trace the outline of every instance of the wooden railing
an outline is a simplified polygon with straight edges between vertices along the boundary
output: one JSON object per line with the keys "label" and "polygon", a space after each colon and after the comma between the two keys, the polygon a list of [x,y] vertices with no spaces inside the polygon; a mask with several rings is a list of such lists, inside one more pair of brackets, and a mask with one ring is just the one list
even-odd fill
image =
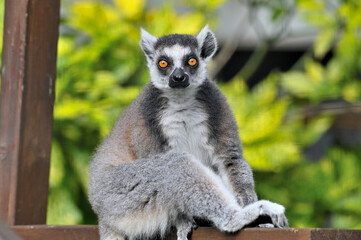
{"label": "wooden railing", "polygon": [[[58,30],[60,0],[5,0],[5,10],[2,75],[0,101],[0,221],[9,226],[0,225],[0,240],[19,239],[14,233],[27,240],[65,240],[94,240],[99,238],[96,226],[46,226],[46,218],[49,172],[53,117],[53,110],[55,86]],[[237,239],[258,240],[262,239],[275,240],[285,239],[290,240],[361,240],[361,230],[296,229],[246,229],[236,234],[230,235],[224,234],[213,228],[200,228],[193,232],[192,239],[196,240],[205,239]],[[167,239],[175,239],[174,233]]]}
{"label": "wooden railing", "polygon": [[[193,231],[192,240],[361,240],[361,230],[348,230],[326,229],[297,229],[293,228],[285,229],[267,229],[253,228],[245,229],[235,234],[227,234],[219,232],[216,228],[211,228],[203,227]],[[96,226],[51,226],[41,225],[39,226],[16,226],[12,228],[18,235],[28,240],[65,240],[63,239],[72,240],[98,240],[99,238],[97,228]],[[174,233],[165,238],[168,240],[177,240]]]}

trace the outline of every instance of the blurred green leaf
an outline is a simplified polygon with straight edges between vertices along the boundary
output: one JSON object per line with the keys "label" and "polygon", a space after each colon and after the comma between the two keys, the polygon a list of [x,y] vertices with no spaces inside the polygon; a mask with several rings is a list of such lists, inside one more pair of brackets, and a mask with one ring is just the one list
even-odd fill
{"label": "blurred green leaf", "polygon": [[301,138],[301,142],[303,146],[308,146],[316,142],[331,126],[333,122],[332,118],[328,116],[321,116],[312,120],[307,126],[304,130]]}
{"label": "blurred green leaf", "polygon": [[360,99],[361,99],[361,82],[357,80],[353,80],[345,85],[342,91],[342,96],[345,100],[350,102],[354,102]]}
{"label": "blurred green leaf", "polygon": [[315,41],[314,48],[314,53],[316,57],[320,59],[324,57],[327,52],[328,51],[329,51],[335,38],[336,33],[336,29],[330,28],[329,29],[325,29],[320,32],[317,37]]}
{"label": "blurred green leaf", "polygon": [[131,19],[135,19],[139,18],[143,10],[145,4],[145,0],[134,0],[130,1],[124,0],[114,0],[114,2],[120,12],[122,12],[127,18]]}
{"label": "blurred green leaf", "polygon": [[292,94],[298,97],[304,98],[305,97],[309,97],[312,93],[314,89],[314,85],[310,79],[305,73],[296,71],[291,71],[282,75],[282,82],[281,82],[283,87]]}

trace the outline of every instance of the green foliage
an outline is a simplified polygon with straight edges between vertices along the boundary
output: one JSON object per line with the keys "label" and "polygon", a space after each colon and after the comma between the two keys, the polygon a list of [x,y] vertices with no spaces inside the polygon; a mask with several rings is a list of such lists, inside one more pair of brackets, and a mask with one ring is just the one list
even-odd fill
{"label": "green foliage", "polygon": [[[320,115],[312,119],[306,124],[302,121],[304,108],[315,106],[325,101],[342,99],[351,103],[361,100],[360,90],[361,82],[360,76],[361,68],[360,60],[361,40],[360,30],[361,26],[361,3],[357,1],[344,1],[338,6],[324,1],[301,0],[297,2],[297,10],[302,16],[319,30],[313,49],[314,59],[306,56],[301,69],[277,74],[281,90],[279,95],[281,99],[286,98],[290,103],[282,125],[296,124],[289,133],[295,136],[293,140],[301,150],[315,143],[333,123],[333,116]],[[275,173],[256,170],[255,174],[258,190],[261,197],[281,202],[286,206],[291,225],[299,227],[315,227],[330,226],[338,228],[360,228],[361,214],[359,210],[361,199],[360,183],[361,179],[361,157],[359,148],[347,149],[334,146],[328,152],[320,161],[311,163],[301,154],[294,164],[286,166],[279,172]],[[325,67],[318,62],[332,48],[334,53],[333,57]]]}
{"label": "green foliage", "polygon": [[[355,152],[338,148],[333,148],[329,152],[321,161],[313,164],[306,162],[301,162],[294,165],[277,175],[263,177],[259,184],[260,192],[263,187],[266,194],[265,197],[269,197],[274,200],[278,198],[268,189],[266,177],[270,181],[280,182],[279,187],[286,189],[287,194],[284,200],[288,209],[288,216],[293,226],[305,227],[316,226],[323,227],[326,221],[331,221],[331,226],[337,228],[360,228],[360,211],[358,206],[361,201],[360,182],[360,177],[361,163],[359,159],[360,153]],[[344,222],[342,219],[348,219]]]}
{"label": "green foliage", "polygon": [[240,135],[243,141],[244,155],[251,165],[255,175],[257,190],[261,198],[268,199],[284,204],[288,210],[287,214],[292,227],[322,227],[326,221],[331,221],[332,227],[345,228],[360,228],[360,213],[358,206],[361,201],[360,181],[361,171],[360,151],[356,152],[335,147],[320,161],[316,163],[311,163],[304,158],[301,153],[303,148],[312,144],[329,129],[332,123],[332,117],[320,115],[307,125],[302,123],[302,116],[297,114],[290,115],[289,111],[293,104],[288,96],[279,97],[277,93],[277,74],[273,74],[254,90],[249,92],[242,80],[237,78],[230,83],[220,85],[233,109],[240,128]]}
{"label": "green foliage", "polygon": [[359,73],[361,72],[361,5],[359,1],[344,1],[338,6],[326,1],[308,0],[299,0],[297,9],[304,19],[316,27],[319,31],[313,50],[314,56],[319,59],[323,58],[328,51],[332,48],[334,52],[334,56],[325,67],[320,64],[316,60],[308,58],[305,60],[304,69],[297,71],[291,71],[282,76],[282,86],[292,95],[298,99],[306,100],[312,103],[317,103],[321,102],[325,99],[335,99],[342,98],[347,101],[354,102],[361,98],[361,81]]}
{"label": "green foliage", "polygon": [[[247,88],[243,80],[239,78],[235,78],[231,83],[223,84],[220,87],[227,97],[235,115],[238,124],[240,128],[240,134],[243,144],[245,157],[249,160],[254,170],[267,171],[279,171],[281,168],[299,161],[300,148],[295,143],[294,135],[289,132],[295,130],[294,123],[289,123],[292,125],[284,125],[283,122],[289,103],[286,99],[277,99],[276,81],[271,77],[266,81],[257,87],[254,91],[250,92]],[[273,150],[278,149],[276,153]]]}
{"label": "green foliage", "polygon": [[[301,68],[284,73],[272,73],[251,92],[240,76],[221,86],[235,114],[243,143],[245,156],[253,168],[259,196],[285,205],[290,222],[292,227],[321,227],[329,221],[332,227],[347,228],[361,228],[360,206],[361,198],[361,151],[357,149],[346,149],[335,146],[318,162],[311,162],[302,154],[305,148],[315,143],[333,124],[333,117],[329,115],[319,115],[305,123],[302,111],[305,106],[314,106],[326,100],[341,99],[351,102],[359,101],[361,97],[360,73],[361,68],[360,51],[361,4],[357,1],[343,1],[339,7],[330,7],[326,2],[313,0],[299,0],[295,2],[298,13],[320,30],[312,51],[316,59],[305,57]],[[144,57],[138,45],[140,26],[158,36],[174,32],[195,34],[207,23],[215,25],[213,13],[224,0],[180,1],[185,10],[183,14],[176,13],[172,4],[168,2],[156,8],[147,8],[144,0],[129,1],[123,0],[114,0],[107,4],[95,1],[70,3],[64,2],[66,13],[62,20],[63,32],[59,39],[58,52],[58,73],[56,91],[48,215],[48,224],[84,224],[95,223],[96,219],[87,200],[88,166],[92,152],[109,131],[119,115],[139,93],[141,88],[149,79]],[[272,10],[272,18],[275,23],[286,14],[288,7],[281,1],[252,1],[255,5],[260,4]],[[316,60],[323,57],[332,47],[335,56],[325,67]]]}
{"label": "green foliage", "polygon": [[273,74],[253,91],[249,91],[242,80],[238,78],[233,79],[231,83],[220,85],[233,109],[240,128],[240,135],[243,141],[245,159],[249,161],[254,171],[256,181],[257,191],[261,198],[268,199],[284,204],[288,210],[287,214],[292,227],[323,227],[326,221],[330,221],[332,227],[343,228],[361,228],[359,205],[361,201],[360,181],[361,171],[360,150],[348,149],[342,149],[334,146],[319,162],[311,163],[302,155],[302,149],[316,142],[330,127],[333,122],[333,117],[322,115],[316,117],[306,125],[302,121],[303,115],[295,113],[294,101],[287,95],[281,97],[278,93],[277,78],[279,74]]}
{"label": "green foliage", "polygon": [[[282,203],[286,206],[288,216],[291,226],[298,227],[314,227],[331,226],[337,228],[360,228],[361,213],[359,209],[361,201],[361,157],[359,148],[353,149],[345,149],[334,145],[320,161],[311,163],[302,153],[304,149],[316,142],[333,124],[333,116],[321,114],[305,122],[303,112],[304,108],[315,106],[328,100],[337,100],[341,99],[353,103],[361,100],[361,81],[360,77],[361,69],[360,59],[361,39],[360,31],[361,27],[361,3],[357,1],[344,1],[338,6],[329,6],[326,2],[318,1],[300,1],[296,2],[296,8],[299,14],[319,30],[313,49],[314,59],[307,56],[303,60],[302,68],[284,73],[273,73],[263,82],[250,92],[246,87],[241,79],[235,78],[229,83],[222,85],[222,90],[226,95],[235,113],[237,121],[240,127],[240,135],[243,141],[245,157],[250,163],[254,171],[257,191],[260,197]],[[321,65],[318,60],[323,58],[331,48],[334,53],[333,57],[326,66]],[[276,6],[278,1],[274,1],[270,7],[276,17],[279,13]],[[254,3],[264,6],[271,3],[259,1]]]}

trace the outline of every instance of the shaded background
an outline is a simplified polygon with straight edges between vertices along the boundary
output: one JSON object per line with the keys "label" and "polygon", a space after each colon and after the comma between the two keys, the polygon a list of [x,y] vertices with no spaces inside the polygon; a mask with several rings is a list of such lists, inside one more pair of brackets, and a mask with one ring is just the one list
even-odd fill
{"label": "shaded background", "polygon": [[[209,24],[216,34],[220,48],[209,68],[209,75],[216,80],[227,97],[235,114],[244,148],[244,153],[254,172],[257,193],[261,198],[285,204],[291,227],[361,228],[361,14],[361,4],[359,0],[329,1],[303,0],[246,1],[238,0],[159,1],[128,0],[80,1],[62,0],[60,35],[58,49],[56,95],[47,224],[95,224],[96,219],[87,200],[88,166],[93,151],[107,134],[122,111],[138,94],[149,79],[145,59],[138,44],[141,26],[156,36],[175,32],[180,33],[197,34],[205,24]],[[0,13],[3,20],[4,0],[0,0]]]}

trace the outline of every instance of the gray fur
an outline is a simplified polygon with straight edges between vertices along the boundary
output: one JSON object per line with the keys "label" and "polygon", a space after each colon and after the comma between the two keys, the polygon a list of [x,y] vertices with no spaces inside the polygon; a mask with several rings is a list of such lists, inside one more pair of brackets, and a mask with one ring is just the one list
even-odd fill
{"label": "gray fur", "polygon": [[[252,173],[248,163],[244,160],[236,122],[226,100],[216,85],[206,79],[206,64],[214,53],[216,44],[213,33],[206,26],[197,37],[186,35],[173,35],[157,39],[143,30],[140,44],[146,56],[151,75],[151,81],[137,98],[124,112],[109,135],[99,147],[94,155],[90,169],[89,199],[99,219],[100,236],[102,240],[147,239],[157,235],[164,236],[172,225],[176,227],[178,240],[185,240],[194,225],[194,218],[202,218],[210,221],[222,231],[235,232],[257,219],[261,215],[270,215],[274,227],[287,227],[287,220],[284,214],[284,206],[264,200],[257,201]],[[176,69],[181,67],[189,79],[189,86],[182,88],[169,88],[167,77]],[[162,56],[173,62],[164,73],[157,65],[157,58]],[[186,60],[190,57],[197,58],[198,65],[187,70]]]}
{"label": "gray fur", "polygon": [[215,36],[212,31],[211,32],[208,26],[209,25],[206,25],[197,36],[197,40],[201,50],[200,52],[200,56],[204,59],[205,62],[208,62],[212,57],[215,53],[217,49],[217,44]]}
{"label": "gray fur", "polygon": [[199,45],[198,44],[197,40],[194,36],[190,35],[178,34],[169,34],[171,35],[166,35],[159,38],[157,40],[154,46],[155,48],[155,50],[162,49],[166,47],[169,47],[178,44],[185,47],[185,46],[190,47],[194,49],[198,48]]}
{"label": "gray fur", "polygon": [[143,29],[141,29],[141,38],[140,45],[148,60],[153,60],[153,58],[152,54],[154,51],[154,45],[157,39],[157,38],[153,36]]}

